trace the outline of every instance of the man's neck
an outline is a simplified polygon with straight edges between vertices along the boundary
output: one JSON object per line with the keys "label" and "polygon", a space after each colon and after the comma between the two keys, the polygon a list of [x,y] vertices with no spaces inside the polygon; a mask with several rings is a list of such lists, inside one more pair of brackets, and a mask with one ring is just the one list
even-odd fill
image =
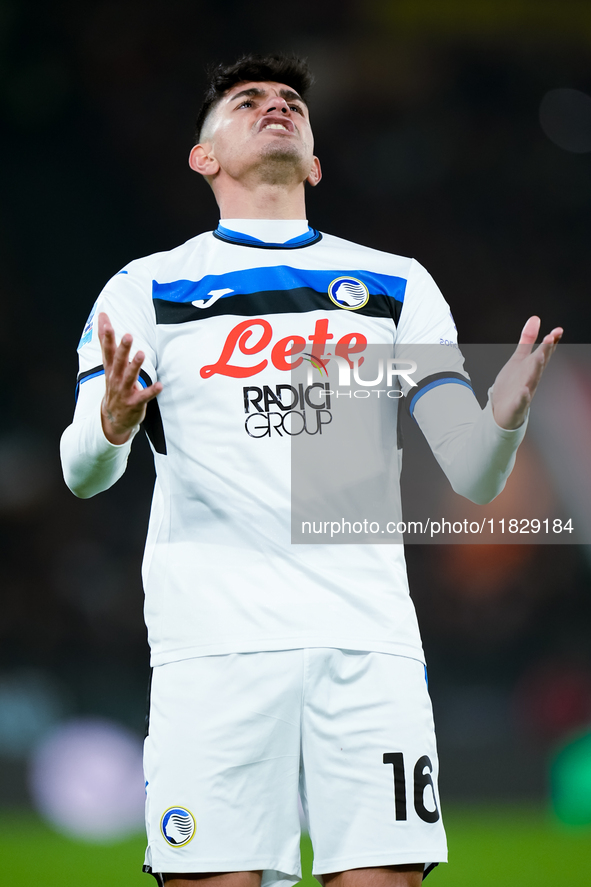
{"label": "man's neck", "polygon": [[222,223],[225,218],[237,219],[241,218],[248,219],[282,220],[306,219],[304,188],[302,183],[292,189],[284,186],[264,185],[251,189],[245,189],[235,182],[235,188],[213,189],[219,206]]}

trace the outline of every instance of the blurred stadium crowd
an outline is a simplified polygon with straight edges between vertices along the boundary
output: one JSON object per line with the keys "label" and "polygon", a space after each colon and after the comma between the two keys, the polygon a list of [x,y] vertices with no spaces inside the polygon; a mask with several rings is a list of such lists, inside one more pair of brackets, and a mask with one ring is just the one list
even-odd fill
{"label": "blurred stadium crowd", "polygon": [[[141,733],[148,667],[139,570],[153,477],[148,444],[138,438],[127,475],[114,489],[92,501],[78,502],[63,485],[58,462],[58,438],[72,417],[77,342],[89,310],[106,280],[131,259],[176,245],[217,223],[214,199],[186,164],[206,64],[250,51],[293,50],[308,57],[318,79],[310,110],[325,178],[309,199],[310,224],[352,240],[419,259],[430,270],[452,306],[462,342],[515,342],[528,315],[539,313],[545,331],[561,323],[567,342],[591,342],[591,5],[572,2],[426,2],[304,0],[288,11],[266,4],[171,2],[4,2],[0,3],[0,256],[2,397],[0,443],[1,603],[0,618],[0,805],[27,804],[25,770],[29,752],[52,726],[74,715],[104,716]],[[584,546],[448,546],[409,547],[410,583],[422,626],[443,761],[442,793],[463,798],[544,797],[547,756],[553,746],[591,723],[591,558]]]}

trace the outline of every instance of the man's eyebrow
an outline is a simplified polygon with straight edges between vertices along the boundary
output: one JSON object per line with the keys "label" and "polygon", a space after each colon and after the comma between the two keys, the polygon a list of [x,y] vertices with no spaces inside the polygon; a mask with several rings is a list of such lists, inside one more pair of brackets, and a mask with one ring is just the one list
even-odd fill
{"label": "man's eyebrow", "polygon": [[304,104],[305,104],[304,100],[294,91],[288,90],[280,90],[280,95],[287,101],[292,101],[296,100]]}
{"label": "man's eyebrow", "polygon": [[[260,88],[252,87],[241,91],[230,97],[230,101],[234,101],[242,97],[264,97],[268,94],[266,90]],[[281,97],[288,101],[297,101],[306,104],[303,100],[296,92],[291,90],[282,89],[279,91]]]}

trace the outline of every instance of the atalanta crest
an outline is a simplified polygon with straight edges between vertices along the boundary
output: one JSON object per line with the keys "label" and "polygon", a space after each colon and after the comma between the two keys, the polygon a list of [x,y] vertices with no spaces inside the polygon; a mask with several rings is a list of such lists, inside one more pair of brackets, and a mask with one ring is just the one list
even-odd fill
{"label": "atalanta crest", "polygon": [[369,299],[369,292],[367,286],[361,281],[355,278],[342,276],[332,281],[328,288],[328,294],[332,302],[338,306],[347,310],[356,310],[366,305]]}
{"label": "atalanta crest", "polygon": [[193,837],[195,832],[196,826],[195,820],[192,814],[188,809],[180,807],[171,807],[166,810],[163,815],[161,821],[161,832],[168,844],[174,847],[186,846]]}

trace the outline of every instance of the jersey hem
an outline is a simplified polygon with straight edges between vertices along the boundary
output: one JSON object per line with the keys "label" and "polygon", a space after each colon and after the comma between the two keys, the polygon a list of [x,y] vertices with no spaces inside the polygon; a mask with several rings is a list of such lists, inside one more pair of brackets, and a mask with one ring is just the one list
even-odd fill
{"label": "jersey hem", "polygon": [[416,660],[425,665],[425,657],[422,647],[406,644],[389,642],[370,638],[353,638],[343,636],[327,638],[312,638],[308,637],[268,639],[255,639],[238,643],[234,641],[222,642],[163,651],[151,654],[151,665],[155,667],[186,659],[199,658],[204,656],[225,655],[233,653],[267,652],[307,648],[320,648],[324,647],[365,652],[375,652],[396,655]]}

